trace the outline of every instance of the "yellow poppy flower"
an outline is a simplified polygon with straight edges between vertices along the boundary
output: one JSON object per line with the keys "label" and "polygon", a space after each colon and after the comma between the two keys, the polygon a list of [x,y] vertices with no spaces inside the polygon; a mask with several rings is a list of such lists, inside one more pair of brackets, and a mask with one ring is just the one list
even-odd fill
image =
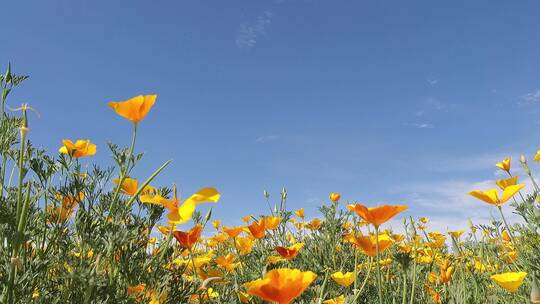
{"label": "yellow poppy flower", "polygon": [[425,217],[420,217],[419,220],[421,223],[426,224],[429,222],[429,218]]}
{"label": "yellow poppy flower", "polygon": [[78,158],[86,156],[94,155],[96,152],[96,145],[90,142],[90,140],[78,140],[74,143],[68,139],[62,140],[63,146],[58,149],[61,154],[66,154],[72,157]]}
{"label": "yellow poppy flower", "polygon": [[269,264],[273,264],[284,261],[286,261],[288,260],[281,256],[268,256],[267,259],[267,263]]}
{"label": "yellow poppy flower", "polygon": [[248,223],[252,220],[252,215],[247,215],[243,217],[242,218],[243,222]]}
{"label": "yellow poppy flower", "polygon": [[511,198],[518,192],[526,186],[523,184],[516,184],[518,185],[507,186],[503,191],[503,195],[499,199],[498,191],[495,189],[490,189],[485,191],[475,190],[469,192],[469,196],[470,195],[485,202],[496,206],[500,206],[506,202]]}
{"label": "yellow poppy flower", "polygon": [[108,103],[109,107],[110,107],[119,115],[135,123],[136,124],[143,120],[150,110],[154,104],[157,97],[157,95],[140,95],[125,101],[117,102],[112,101]]}
{"label": "yellow poppy flower", "polygon": [[281,221],[281,219],[280,217],[270,216],[266,216],[268,217],[264,217],[264,222],[266,229],[274,230],[277,229]]}
{"label": "yellow poppy flower", "polygon": [[540,149],[539,149],[534,157],[533,160],[537,162],[540,161]]}
{"label": "yellow poppy flower", "polygon": [[248,293],[264,300],[276,302],[279,304],[290,304],[297,297],[302,294],[305,289],[317,278],[316,274],[310,271],[303,272],[297,269],[292,269],[282,268],[271,270],[265,274],[264,278],[249,282],[245,284]]}
{"label": "yellow poppy flower", "polygon": [[214,188],[203,188],[198,191],[187,199],[181,204],[180,203],[176,196],[176,191],[173,191],[174,195],[172,200],[167,199],[159,195],[142,195],[140,198],[141,202],[161,205],[169,210],[168,217],[169,222],[173,224],[182,224],[188,222],[193,215],[198,204],[209,202],[217,202],[220,197],[220,193]]}
{"label": "yellow poppy flower", "polygon": [[241,302],[241,303],[245,304],[250,303],[251,299],[251,295],[248,294],[248,293],[240,291],[238,291],[238,296]]}
{"label": "yellow poppy flower", "polygon": [[509,173],[509,172],[511,168],[511,157],[507,157],[500,162],[496,164],[496,168],[497,167],[500,169]]}
{"label": "yellow poppy flower", "polygon": [[355,281],[354,272],[349,272],[343,273],[340,271],[332,274],[331,273],[331,278],[338,284],[344,287],[348,287]]}
{"label": "yellow poppy flower", "polygon": [[459,230],[457,231],[449,231],[448,234],[453,237],[453,238],[458,239],[462,236],[465,231],[463,230]]}
{"label": "yellow poppy flower", "polygon": [[516,176],[509,178],[505,179],[501,179],[496,181],[496,185],[502,190],[505,190],[508,186],[512,186],[517,184],[518,176]]}
{"label": "yellow poppy flower", "polygon": [[235,245],[236,247],[239,251],[241,255],[246,255],[250,253],[251,253],[253,245],[254,245],[254,239],[248,238],[250,237],[239,237],[235,239]]}
{"label": "yellow poppy flower", "polygon": [[345,296],[343,295],[341,295],[335,298],[323,301],[323,304],[345,304]]}
{"label": "yellow poppy flower", "polygon": [[296,216],[297,216],[303,219],[305,215],[304,212],[304,208],[301,208],[299,209],[294,212]]}
{"label": "yellow poppy flower", "polygon": [[331,194],[330,192],[329,198],[331,202],[336,203],[340,200],[341,196],[340,193],[336,192],[332,192]]}
{"label": "yellow poppy flower", "polygon": [[511,293],[515,293],[521,285],[527,274],[526,272],[509,272],[505,273],[497,274],[491,276],[491,279],[501,287]]}

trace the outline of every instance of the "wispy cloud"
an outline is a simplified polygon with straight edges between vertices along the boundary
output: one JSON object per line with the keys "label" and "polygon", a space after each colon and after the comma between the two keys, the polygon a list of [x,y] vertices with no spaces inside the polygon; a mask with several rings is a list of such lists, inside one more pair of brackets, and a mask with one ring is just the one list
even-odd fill
{"label": "wispy cloud", "polygon": [[427,80],[428,84],[433,86],[438,84],[439,80],[438,82],[438,79],[432,78],[428,78]]}
{"label": "wispy cloud", "polygon": [[[415,216],[428,215],[431,220],[430,228],[442,231],[468,228],[468,219],[470,219],[476,224],[485,224],[491,222],[492,219],[500,220],[497,210],[492,206],[482,202],[467,194],[473,190],[485,190],[494,187],[495,179],[490,179],[477,182],[472,182],[468,180],[447,180],[431,182],[430,181],[410,184],[403,186],[400,191],[405,198]],[[519,216],[513,213],[513,209],[508,203],[502,206],[506,217],[513,222],[522,220]],[[528,189],[532,189],[529,185]]]}
{"label": "wispy cloud", "polygon": [[262,144],[277,140],[281,137],[278,135],[266,135],[268,136],[264,136],[258,137],[255,141],[256,143],[260,143]]}
{"label": "wispy cloud", "polygon": [[454,105],[455,104],[450,104],[442,101],[439,99],[431,97],[429,97],[422,101],[422,104],[420,108],[414,113],[416,117],[421,117],[431,113],[440,112],[449,112],[450,110]]}
{"label": "wispy cloud", "polygon": [[[485,224],[491,222],[493,219],[500,220],[500,216],[494,207],[479,200],[467,194],[473,190],[486,190],[492,188],[496,188],[495,181],[506,176],[499,176],[500,170],[496,170],[491,178],[478,181],[464,178],[445,179],[436,181],[421,181],[406,183],[396,186],[388,190],[404,198],[402,199],[410,205],[410,212],[413,212],[415,216],[428,215],[431,220],[430,228],[442,231],[468,228],[468,219],[470,219],[476,224]],[[508,203],[503,205],[503,210],[506,217],[512,222],[522,221],[521,217],[514,213],[513,207]],[[519,182],[526,185],[523,191],[523,196],[534,189],[530,178],[522,178]],[[515,175],[522,176],[526,176],[522,168],[516,164],[513,170]],[[537,181],[540,176],[536,174],[535,178]],[[487,158],[491,163],[494,159]],[[518,194],[515,199],[520,199]],[[396,227],[399,227],[399,223],[396,223]]]}
{"label": "wispy cloud", "polygon": [[235,40],[238,47],[243,48],[253,48],[257,43],[261,35],[265,34],[268,26],[271,24],[273,14],[269,11],[265,11],[262,15],[260,15],[254,23],[248,24],[241,24]]}
{"label": "wispy cloud", "polygon": [[536,91],[528,93],[520,97],[520,99],[518,102],[518,104],[525,105],[535,103],[539,103],[540,101],[540,90],[537,89]]}
{"label": "wispy cloud", "polygon": [[403,123],[404,126],[417,128],[419,129],[432,128],[433,126],[432,124],[426,123]]}

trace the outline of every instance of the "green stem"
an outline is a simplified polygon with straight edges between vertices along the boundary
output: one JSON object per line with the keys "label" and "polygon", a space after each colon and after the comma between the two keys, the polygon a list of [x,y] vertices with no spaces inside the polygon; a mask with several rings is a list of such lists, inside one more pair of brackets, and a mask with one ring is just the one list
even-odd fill
{"label": "green stem", "polygon": [[357,295],[357,290],[358,272],[358,250],[360,250],[356,248],[354,249],[355,251],[354,268],[354,277],[355,275],[354,284],[354,296],[356,299]]}
{"label": "green stem", "polygon": [[136,193],[127,201],[126,205],[130,206],[133,202],[138,196],[145,188],[147,186],[152,182],[152,180],[172,162],[172,160],[168,160],[155,171],[153,172],[151,176],[146,179],[144,183],[140,186]]}
{"label": "green stem", "polygon": [[375,225],[376,239],[376,260],[377,266],[376,264],[377,270],[377,282],[378,292],[379,304],[383,304],[382,291],[382,282],[380,270],[380,262],[379,243],[379,227]]}
{"label": "green stem", "polygon": [[329,270],[326,270],[325,276],[324,278],[323,285],[322,285],[319,297],[317,304],[322,304],[324,297],[324,291],[325,291],[328,280],[329,274]]}
{"label": "green stem", "polygon": [[371,273],[372,265],[372,259],[370,256],[368,264],[368,271],[364,280],[361,286],[359,291],[356,294],[352,303],[357,303],[357,300],[358,298],[361,294],[366,285]]}
{"label": "green stem", "polygon": [[[412,277],[411,295],[410,302],[408,303],[413,304],[415,299],[415,297],[414,299],[415,293],[416,277],[416,273],[417,267],[416,258],[414,261]],[[413,250],[416,250],[416,248],[413,248]]]}
{"label": "green stem", "polygon": [[517,250],[515,239],[513,233],[510,229],[510,228],[502,211],[502,207],[501,206],[497,206],[498,209],[502,218],[506,228],[508,232],[511,239],[512,243]]}
{"label": "green stem", "polygon": [[[26,136],[28,129],[28,124],[26,108],[23,108],[23,123],[20,129],[21,140],[20,142],[19,161],[18,165],[19,169],[19,185],[17,195],[16,218],[17,228],[17,232],[13,241],[14,241],[8,282],[5,296],[7,296],[7,303],[12,304],[14,300],[13,297],[13,289],[16,273],[17,264],[21,241],[24,234],[23,230],[26,224],[26,219],[27,215],[21,216],[23,209],[26,214],[27,212],[29,202],[23,202],[23,182],[25,174],[23,166],[24,166]],[[28,183],[28,192],[30,192],[30,183]]]}
{"label": "green stem", "polygon": [[407,283],[407,274],[405,270],[404,271],[403,280],[402,297],[402,304],[406,304],[406,302],[407,296],[406,298],[407,290],[406,291]]}
{"label": "green stem", "polygon": [[112,200],[111,201],[109,208],[109,213],[112,213],[112,209],[118,198],[123,182],[124,182],[130,167],[131,159],[134,149],[136,140],[137,128],[137,123],[134,123],[133,127],[131,144],[127,155],[126,162],[123,168],[119,168],[121,169],[120,176],[120,180],[115,190],[115,192]]}

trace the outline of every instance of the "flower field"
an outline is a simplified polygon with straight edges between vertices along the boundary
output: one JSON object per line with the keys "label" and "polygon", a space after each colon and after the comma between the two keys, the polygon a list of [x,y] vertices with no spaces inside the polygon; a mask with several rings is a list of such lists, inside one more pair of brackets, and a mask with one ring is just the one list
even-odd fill
{"label": "flower field", "polygon": [[[156,185],[153,180],[171,163],[155,164],[155,171],[147,176],[133,176],[132,171],[143,157],[137,145],[137,130],[144,127],[144,120],[159,103],[157,95],[139,95],[123,101],[102,102],[133,128],[131,145],[124,148],[110,143],[108,147],[116,166],[105,168],[93,163],[92,156],[107,150],[88,139],[63,139],[57,151],[44,151],[33,146],[30,140],[32,118],[36,112],[30,105],[22,104],[14,109],[7,106],[17,104],[9,95],[28,77],[16,75],[9,69],[1,75],[0,162],[0,275],[1,303],[302,303],[332,304],[351,303],[540,303],[540,291],[537,278],[540,273],[540,189],[532,171],[535,162],[540,160],[540,152],[529,161],[523,155],[518,163],[507,158],[494,165],[507,176],[497,181],[492,189],[469,189],[478,204],[490,204],[498,216],[488,225],[471,222],[467,231],[433,231],[427,217],[414,218],[407,213],[414,205],[367,205],[360,202],[342,200],[340,193],[328,191],[328,201],[319,207],[320,214],[306,215],[304,209],[288,210],[286,189],[276,195],[264,191],[259,201],[269,209],[266,214],[239,214],[244,224],[235,227],[212,216],[212,209],[221,208],[219,189],[205,185],[192,193],[178,193],[176,185]],[[510,223],[501,207],[507,203],[522,220]],[[402,221],[402,230],[391,231],[388,224],[390,219]],[[516,176],[512,166],[522,166],[525,176]]]}

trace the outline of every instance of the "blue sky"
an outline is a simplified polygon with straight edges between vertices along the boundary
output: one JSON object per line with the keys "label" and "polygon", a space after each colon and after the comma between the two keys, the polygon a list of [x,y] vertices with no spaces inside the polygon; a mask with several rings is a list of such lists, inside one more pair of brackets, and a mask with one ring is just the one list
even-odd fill
{"label": "blue sky", "polygon": [[32,76],[10,99],[10,107],[26,101],[40,112],[41,118],[32,117],[30,135],[35,144],[55,151],[63,138],[89,138],[98,145],[98,155],[93,159],[105,165],[112,164],[106,141],[129,145],[130,124],[116,116],[105,104],[111,100],[123,100],[139,94],[158,93],[157,103],[140,127],[137,150],[148,153],[135,174],[142,179],[170,157],[174,162],[159,178],[157,184],[177,183],[185,196],[203,186],[216,186],[222,193],[222,198],[214,213],[228,223],[238,223],[241,215],[263,213],[266,205],[261,192],[266,188],[275,199],[284,185],[288,189],[290,208],[305,207],[308,218],[317,216],[317,208],[333,190],[341,192],[344,199],[373,205],[380,203],[410,204],[409,216],[429,215],[440,229],[463,227],[467,217],[485,221],[492,209],[464,195],[475,187],[489,187],[492,180],[500,177],[493,164],[506,155],[514,156],[516,168],[521,152],[531,157],[539,146],[540,102],[539,60],[540,34],[539,3],[535,1],[504,2],[484,1],[340,1],[321,0],[131,1],[13,1],[2,4],[2,44],[0,48],[0,64],[12,63],[14,71]]}

